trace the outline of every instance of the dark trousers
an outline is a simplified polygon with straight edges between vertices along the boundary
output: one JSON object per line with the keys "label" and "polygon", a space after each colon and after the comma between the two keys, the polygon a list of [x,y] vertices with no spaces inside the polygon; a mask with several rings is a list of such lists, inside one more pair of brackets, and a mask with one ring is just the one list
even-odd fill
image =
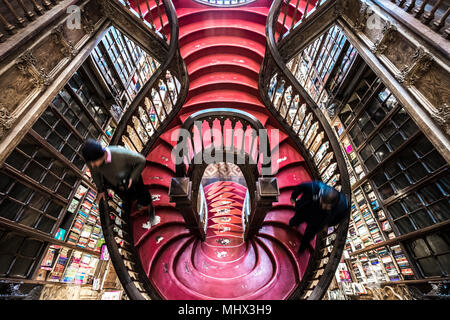
{"label": "dark trousers", "polygon": [[152,201],[150,193],[146,186],[144,185],[143,180],[141,176],[140,175],[138,181],[134,182],[133,183],[129,189],[125,191],[127,198],[130,199],[137,200],[138,204],[145,206],[151,205]]}
{"label": "dark trousers", "polygon": [[[307,215],[314,215],[315,210],[311,204],[311,203],[307,201],[302,201],[301,199],[295,203],[295,213],[293,217],[289,220],[289,226],[297,226],[304,222],[307,222]],[[320,221],[321,219],[317,216],[314,218],[319,218],[316,223],[308,222],[306,227],[305,232],[301,240],[301,244],[299,250],[300,252],[307,248],[310,242],[314,237],[318,233],[325,227],[326,223],[325,221]]]}
{"label": "dark trousers", "polygon": [[[301,240],[301,244],[299,250],[302,251],[307,248],[307,247],[316,234],[320,232],[325,226],[326,225],[317,225],[309,223],[308,223],[302,238]],[[304,215],[301,214],[303,213],[297,211],[294,216],[289,222],[290,227],[291,226],[297,226],[304,222],[306,222]]]}
{"label": "dark trousers", "polygon": [[341,222],[349,215],[350,209],[346,201],[342,204],[334,207],[330,213],[324,214],[318,207],[318,206],[309,201],[303,201],[301,199],[295,203],[295,215],[289,220],[289,226],[297,226],[304,222],[308,222],[305,232],[301,241],[300,251],[303,251],[309,244],[309,243],[314,237],[318,233],[327,226],[335,226]]}
{"label": "dark trousers", "polygon": [[140,175],[137,181],[133,182],[130,188],[124,191],[116,187],[111,187],[119,196],[122,200],[127,201],[131,205],[134,200],[137,200],[137,203],[142,206],[149,206],[149,214],[150,218],[154,214],[151,195],[149,191],[145,185],[144,186],[143,180]]}

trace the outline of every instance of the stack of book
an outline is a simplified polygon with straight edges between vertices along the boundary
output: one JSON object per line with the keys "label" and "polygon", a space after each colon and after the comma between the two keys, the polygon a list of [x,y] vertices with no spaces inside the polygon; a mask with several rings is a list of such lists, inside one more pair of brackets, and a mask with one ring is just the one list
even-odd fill
{"label": "stack of book", "polygon": [[60,281],[61,279],[68,261],[69,249],[65,248],[61,248],[58,259],[55,265],[53,270],[50,275],[48,280],[51,281]]}
{"label": "stack of book", "polygon": [[76,274],[74,278],[74,283],[79,284],[87,283],[87,275],[89,272],[90,267],[89,264],[91,259],[91,255],[87,254],[83,254],[80,260],[79,268],[78,269]]}
{"label": "stack of book", "polygon": [[394,254],[394,257],[399,267],[402,274],[408,276],[413,276],[414,274],[408,262],[399,245],[398,245],[391,247],[391,248]]}
{"label": "stack of book", "polygon": [[76,253],[75,251],[70,259],[70,260],[65,272],[64,277],[61,282],[65,282],[72,283],[74,280],[80,264],[81,253],[76,251]]}

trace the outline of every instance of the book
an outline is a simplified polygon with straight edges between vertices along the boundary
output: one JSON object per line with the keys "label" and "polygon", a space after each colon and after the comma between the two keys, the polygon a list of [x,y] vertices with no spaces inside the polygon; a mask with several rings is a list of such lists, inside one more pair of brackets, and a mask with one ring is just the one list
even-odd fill
{"label": "book", "polygon": [[53,260],[55,256],[56,249],[50,247],[42,261],[41,265],[41,269],[47,270],[50,271],[52,270]]}
{"label": "book", "polygon": [[79,201],[77,199],[73,198],[67,210],[68,212],[73,213],[74,213],[79,203]]}
{"label": "book", "polygon": [[83,197],[88,189],[89,188],[87,188],[82,185],[80,185],[77,190],[75,194],[75,198],[80,199]]}
{"label": "book", "polygon": [[384,221],[383,223],[382,221],[382,230],[385,231],[390,231],[391,229],[391,227],[388,221]]}

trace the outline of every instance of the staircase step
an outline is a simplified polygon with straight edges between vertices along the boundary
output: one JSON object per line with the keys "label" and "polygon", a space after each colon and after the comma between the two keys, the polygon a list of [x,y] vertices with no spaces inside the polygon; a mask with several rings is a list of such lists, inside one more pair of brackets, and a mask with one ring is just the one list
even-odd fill
{"label": "staircase step", "polygon": [[160,217],[160,222],[156,226],[152,226],[149,230],[148,227],[148,215],[143,215],[134,217],[133,226],[132,225],[133,231],[134,245],[138,246],[143,239],[149,232],[153,232],[154,230],[167,224],[173,224],[184,225],[185,223],[183,218],[178,211],[179,210],[166,208],[165,209],[161,209],[156,212],[156,215]]}
{"label": "staircase step", "polygon": [[265,36],[265,17],[259,14],[247,11],[233,11],[221,10],[222,8],[213,10],[192,12],[191,14],[179,16],[180,32],[180,38],[190,34],[191,30],[205,29],[219,27],[229,27],[256,31]]}
{"label": "staircase step", "polygon": [[229,27],[222,28],[217,27],[212,29],[201,29],[193,31],[186,37],[180,39],[180,51],[183,58],[189,61],[189,56],[195,53],[209,48],[216,49],[220,47],[225,50],[240,48],[250,51],[263,58],[265,49],[265,35],[260,33],[251,31],[246,29],[241,29]]}
{"label": "staircase step", "polygon": [[234,47],[228,46],[222,46],[219,51],[212,47],[202,47],[204,49],[191,52],[185,61],[190,75],[205,68],[221,66],[227,66],[231,72],[235,66],[237,72],[241,68],[247,69],[257,75],[259,72],[260,63],[262,62],[262,56],[252,51],[247,50],[245,47],[238,46]]}
{"label": "staircase step", "polygon": [[147,161],[154,162],[162,165],[168,167],[174,174],[176,169],[175,166],[175,161],[172,160],[172,152],[173,148],[171,145],[164,143],[160,143],[151,151],[147,157]]}
{"label": "staircase step", "polygon": [[159,208],[157,207],[175,207],[175,203],[171,202],[170,203],[170,198],[168,194],[169,189],[166,188],[161,186],[153,186],[148,188],[152,196],[152,201],[153,205],[158,212]]}
{"label": "staircase step", "polygon": [[[290,166],[294,164],[303,165],[304,159],[298,152],[291,144],[287,143],[287,139],[280,143],[278,150],[272,150],[272,163],[277,166],[279,171],[285,167]],[[273,149],[275,147],[271,145]]]}
{"label": "staircase step", "polygon": [[161,166],[157,166],[152,164],[147,164],[142,173],[143,180],[145,185],[149,186],[156,185],[162,186],[168,189],[170,186],[171,180],[174,175],[172,171],[167,168]]}
{"label": "staircase step", "polygon": [[271,265],[271,261],[269,257],[260,247],[256,247],[258,260],[253,269],[248,273],[240,276],[229,278],[222,278],[221,274],[217,274],[216,277],[208,277],[194,269],[191,258],[192,256],[193,244],[190,244],[188,248],[181,254],[175,270],[175,272],[180,282],[201,294],[211,296],[217,299],[235,299],[250,293],[264,286],[273,276],[274,268],[267,268],[267,265]]}
{"label": "staircase step", "polygon": [[292,167],[284,168],[279,171],[277,175],[277,180],[279,189],[282,189],[286,187],[291,187],[299,185],[301,183],[311,181],[311,179],[305,167],[301,166]]}

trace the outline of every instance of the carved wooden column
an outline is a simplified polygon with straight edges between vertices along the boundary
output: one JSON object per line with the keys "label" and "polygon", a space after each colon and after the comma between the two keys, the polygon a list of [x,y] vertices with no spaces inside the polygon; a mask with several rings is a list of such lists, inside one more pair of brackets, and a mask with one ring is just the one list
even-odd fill
{"label": "carved wooden column", "polygon": [[13,119],[12,118],[10,115],[9,110],[5,108],[1,103],[0,105],[0,139],[2,138],[11,127]]}
{"label": "carved wooden column", "polygon": [[186,223],[187,227],[191,232],[193,234],[199,237],[200,239],[205,240],[206,236],[204,229],[200,220],[199,215],[197,211],[196,205],[192,196],[192,183],[189,177],[176,177],[172,179],[169,191],[170,202],[174,202],[176,207],[181,213]]}
{"label": "carved wooden column", "polygon": [[255,198],[254,203],[249,219],[248,225],[246,229],[245,239],[247,239],[258,233],[259,229],[261,228],[267,213],[272,207],[272,203],[278,201],[278,197],[280,193],[277,182],[277,178],[271,177],[269,178],[259,178],[256,184]]}

